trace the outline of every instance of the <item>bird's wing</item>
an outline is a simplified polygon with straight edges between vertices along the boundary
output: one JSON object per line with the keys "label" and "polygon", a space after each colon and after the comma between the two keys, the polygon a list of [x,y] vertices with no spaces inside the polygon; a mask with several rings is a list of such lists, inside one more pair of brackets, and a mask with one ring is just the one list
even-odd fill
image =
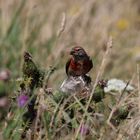
{"label": "bird's wing", "polygon": [[65,68],[67,76],[68,75],[68,71],[70,63],[70,58],[67,62]]}

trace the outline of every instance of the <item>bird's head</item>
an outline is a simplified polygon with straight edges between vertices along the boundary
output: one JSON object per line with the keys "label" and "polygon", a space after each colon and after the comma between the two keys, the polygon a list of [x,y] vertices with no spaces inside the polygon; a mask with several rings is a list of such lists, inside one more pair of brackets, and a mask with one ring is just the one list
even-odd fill
{"label": "bird's head", "polygon": [[77,60],[83,60],[88,58],[88,56],[86,52],[82,47],[78,46],[75,47],[71,49],[73,50],[70,51],[70,55],[71,55]]}

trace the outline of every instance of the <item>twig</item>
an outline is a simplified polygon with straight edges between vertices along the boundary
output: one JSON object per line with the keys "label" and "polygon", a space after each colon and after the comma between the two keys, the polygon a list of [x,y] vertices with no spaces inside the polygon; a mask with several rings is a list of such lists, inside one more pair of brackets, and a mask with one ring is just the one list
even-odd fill
{"label": "twig", "polygon": [[[139,64],[137,64],[137,82],[138,86],[137,84],[138,88],[138,99],[140,99],[140,73]],[[138,107],[140,112],[140,103],[138,101]]]}
{"label": "twig", "polygon": [[63,13],[62,18],[61,26],[59,30],[58,29],[57,37],[59,38],[64,31],[65,30],[66,22],[66,15],[67,14]]}
{"label": "twig", "polygon": [[[37,132],[39,119],[42,113],[42,108],[41,103],[43,99],[44,101],[44,97],[43,93],[44,95],[43,89],[40,89],[38,96],[38,100],[39,104],[37,110],[37,114],[35,122],[35,130],[34,128],[35,131],[33,132]],[[33,134],[35,135],[35,133]],[[37,103],[37,100],[36,101]],[[36,136],[34,136],[34,137],[35,137]]]}
{"label": "twig", "polygon": [[[107,124],[114,130],[116,130],[115,126],[110,122],[112,121],[110,121],[114,113],[122,104],[123,103],[131,96],[131,94],[127,96],[122,100],[121,100],[123,96],[123,94],[124,94],[126,89],[129,84],[129,83],[128,81],[124,89],[121,94],[117,103],[113,108],[107,120]],[[128,103],[126,104],[127,105],[128,105]],[[130,104],[131,103],[129,103],[129,104]],[[125,105],[125,104],[124,104],[124,105]]]}
{"label": "twig", "polygon": [[113,108],[111,112],[107,121],[107,123],[112,129],[116,131],[116,128],[115,127],[110,121],[114,113],[117,109],[119,107],[116,106],[114,107]]}
{"label": "twig", "polygon": [[63,96],[56,107],[56,109],[54,111],[54,116],[53,114],[50,124],[51,129],[52,128],[54,124],[56,116],[60,108],[60,106],[62,103],[64,99],[64,98]]}
{"label": "twig", "polygon": [[137,64],[137,78],[138,84],[137,82],[138,86],[138,90],[139,96],[140,98],[140,71],[139,64]]}
{"label": "twig", "polygon": [[38,97],[37,101],[36,99],[36,105],[38,102],[37,113],[35,120],[34,129],[33,133],[34,131],[33,135],[32,140],[38,140],[42,139],[43,134],[44,136],[44,131],[45,131],[45,137],[48,137],[48,131],[45,130],[45,128],[46,129],[43,121],[42,118],[44,114],[45,109],[46,111],[45,100],[45,96],[44,98],[45,94],[44,91],[41,87],[39,91],[37,98]]}
{"label": "twig", "polygon": [[87,112],[82,104],[74,94],[73,96],[76,101],[81,107],[84,112],[86,112],[87,115],[91,121],[92,123],[93,121],[93,120],[88,112]]}
{"label": "twig", "polygon": [[43,88],[45,92],[46,87],[47,89],[49,78],[50,80],[50,77],[55,70],[57,68],[54,66],[55,67],[50,67],[50,69],[47,74],[44,81]]}
{"label": "twig", "polygon": [[128,81],[125,87],[121,93],[120,98],[119,96],[118,104],[120,102],[128,86],[130,81]]}

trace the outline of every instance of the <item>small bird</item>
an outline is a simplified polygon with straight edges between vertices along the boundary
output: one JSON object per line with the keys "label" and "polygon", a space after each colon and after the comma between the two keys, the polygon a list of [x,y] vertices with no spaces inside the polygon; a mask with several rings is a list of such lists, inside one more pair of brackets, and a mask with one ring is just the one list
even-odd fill
{"label": "small bird", "polygon": [[66,64],[66,73],[68,76],[72,76],[76,77],[77,76],[81,76],[85,77],[86,74],[92,69],[93,65],[92,61],[89,56],[88,56],[86,52],[82,47],[78,46],[75,47],[71,49],[73,50],[70,51],[70,55],[72,55],[72,56],[68,61]]}

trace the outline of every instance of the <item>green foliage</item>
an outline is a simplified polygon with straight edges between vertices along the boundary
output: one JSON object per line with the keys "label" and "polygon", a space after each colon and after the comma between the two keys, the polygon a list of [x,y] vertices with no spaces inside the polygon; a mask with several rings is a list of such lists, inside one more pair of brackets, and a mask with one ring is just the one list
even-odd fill
{"label": "green foliage", "polygon": [[45,73],[38,68],[37,67],[33,61],[29,53],[27,52],[25,52],[24,57],[23,71],[22,69],[23,73],[23,77],[24,79],[23,83],[26,85],[27,85],[26,87],[30,86],[29,87],[30,89],[34,89],[36,87],[42,87],[43,85],[44,75]]}
{"label": "green foliage", "polygon": [[96,90],[95,88],[95,93],[93,95],[93,100],[96,102],[100,102],[105,96],[104,89],[97,85]]}
{"label": "green foliage", "polygon": [[0,81],[0,97],[5,96],[6,96],[7,92],[7,85],[4,83],[6,82]]}
{"label": "green foliage", "polygon": [[21,136],[21,132],[23,131],[22,128],[23,121],[22,118],[23,113],[24,115],[25,109],[26,108],[19,110],[15,110],[14,113],[15,113],[13,117],[12,115],[12,118],[9,118],[11,119],[6,121],[7,125],[3,132],[3,137],[6,139],[10,139],[10,138],[14,140],[14,139],[19,140]]}

